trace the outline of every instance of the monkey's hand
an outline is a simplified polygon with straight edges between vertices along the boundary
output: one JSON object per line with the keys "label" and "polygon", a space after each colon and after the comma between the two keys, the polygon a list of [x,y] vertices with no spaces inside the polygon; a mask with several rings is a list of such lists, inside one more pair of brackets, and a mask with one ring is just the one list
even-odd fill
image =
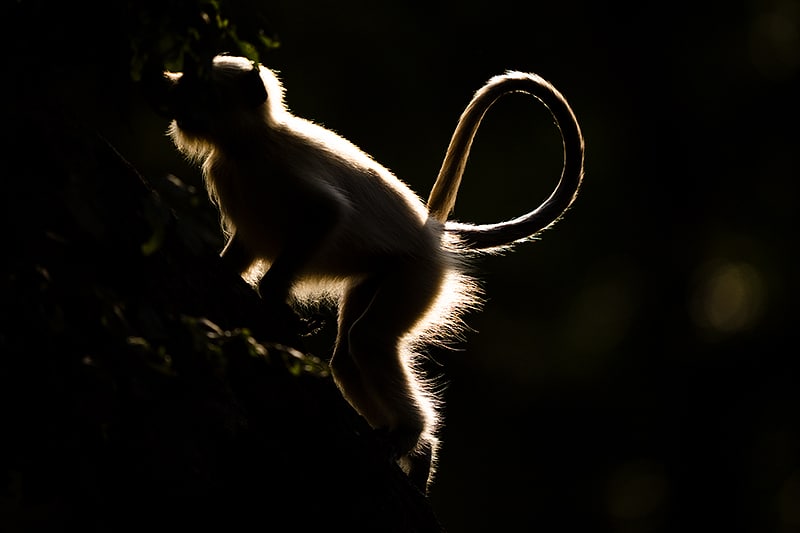
{"label": "monkey's hand", "polygon": [[271,305],[288,304],[290,299],[291,279],[288,274],[282,272],[280,268],[280,264],[276,261],[264,275],[259,282],[258,287],[258,292],[264,302]]}
{"label": "monkey's hand", "polygon": [[259,294],[261,297],[261,306],[265,314],[275,319],[287,323],[291,322],[292,328],[297,329],[300,327],[299,322],[299,318],[294,309],[288,291],[279,289],[280,288],[267,288],[265,293],[263,289],[259,288]]}

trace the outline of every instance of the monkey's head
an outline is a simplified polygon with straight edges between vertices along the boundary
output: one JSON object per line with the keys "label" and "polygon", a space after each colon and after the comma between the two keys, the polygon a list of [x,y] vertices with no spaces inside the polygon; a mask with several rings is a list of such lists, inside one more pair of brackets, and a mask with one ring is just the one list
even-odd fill
{"label": "monkey's head", "polygon": [[[165,72],[163,78],[163,86],[156,106],[160,113],[173,120],[170,130],[171,135],[180,149],[186,152],[205,152],[201,145],[235,143],[241,138],[252,135],[259,128],[268,123],[272,105],[270,94],[274,93],[276,104],[282,103],[282,89],[270,71],[263,67],[259,67],[246,58],[229,56],[217,56],[203,74],[188,70],[182,73]],[[266,87],[274,80],[277,85],[271,90]]]}
{"label": "monkey's head", "polygon": [[251,114],[267,100],[268,95],[261,77],[259,68],[244,58],[221,56],[217,56],[213,61],[211,69],[200,75],[195,72],[177,73],[166,73],[166,77],[171,86],[168,90],[167,105],[168,112],[182,130],[199,135],[214,133],[215,129],[245,113]]}

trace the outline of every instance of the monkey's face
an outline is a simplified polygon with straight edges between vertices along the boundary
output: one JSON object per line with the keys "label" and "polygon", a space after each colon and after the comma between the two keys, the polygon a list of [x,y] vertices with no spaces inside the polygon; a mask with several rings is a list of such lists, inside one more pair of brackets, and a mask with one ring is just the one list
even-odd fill
{"label": "monkey's face", "polygon": [[219,65],[215,63],[209,75],[203,78],[186,73],[165,73],[168,87],[162,109],[168,117],[174,119],[181,130],[188,134],[212,140],[220,135],[229,135],[229,130],[242,122],[267,100],[267,93],[258,70],[254,68],[243,69],[240,65],[231,66],[230,64]]}

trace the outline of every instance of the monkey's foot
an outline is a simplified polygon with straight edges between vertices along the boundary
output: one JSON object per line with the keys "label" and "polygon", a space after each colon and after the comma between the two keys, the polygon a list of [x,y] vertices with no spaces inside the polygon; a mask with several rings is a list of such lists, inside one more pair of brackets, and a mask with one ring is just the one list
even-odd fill
{"label": "monkey's foot", "polygon": [[421,453],[410,453],[403,457],[402,462],[406,464],[405,469],[410,480],[421,492],[426,493],[431,472],[432,458],[431,453],[427,450]]}
{"label": "monkey's foot", "polygon": [[409,438],[397,438],[401,435],[407,435],[407,433],[390,430],[386,428],[374,429],[374,435],[385,450],[390,460],[395,463],[406,473],[410,482],[424,494],[426,493],[432,462],[432,456],[429,449],[418,451],[413,449],[417,447],[418,437],[415,437],[413,446],[408,446]]}

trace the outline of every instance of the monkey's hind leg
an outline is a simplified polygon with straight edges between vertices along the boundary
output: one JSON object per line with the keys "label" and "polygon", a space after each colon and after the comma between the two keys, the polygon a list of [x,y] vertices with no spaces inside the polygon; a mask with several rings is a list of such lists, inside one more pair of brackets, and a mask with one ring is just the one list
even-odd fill
{"label": "monkey's hind leg", "polygon": [[412,330],[426,313],[438,295],[443,274],[439,265],[413,263],[358,283],[345,293],[340,312],[339,335],[332,363],[332,370],[337,383],[350,402],[368,421],[374,428],[385,431],[403,467],[421,489],[425,488],[436,449],[434,434],[437,418],[430,391],[425,390],[424,383],[415,375],[410,354],[401,349],[403,338]]}
{"label": "monkey's hind leg", "polygon": [[374,427],[380,427],[379,422],[384,420],[384,410],[382,406],[370,391],[355,361],[350,352],[349,333],[351,327],[366,310],[369,306],[379,285],[374,280],[370,282],[360,282],[347,290],[339,308],[337,339],[330,365],[333,378],[337,385],[351,405]]}

